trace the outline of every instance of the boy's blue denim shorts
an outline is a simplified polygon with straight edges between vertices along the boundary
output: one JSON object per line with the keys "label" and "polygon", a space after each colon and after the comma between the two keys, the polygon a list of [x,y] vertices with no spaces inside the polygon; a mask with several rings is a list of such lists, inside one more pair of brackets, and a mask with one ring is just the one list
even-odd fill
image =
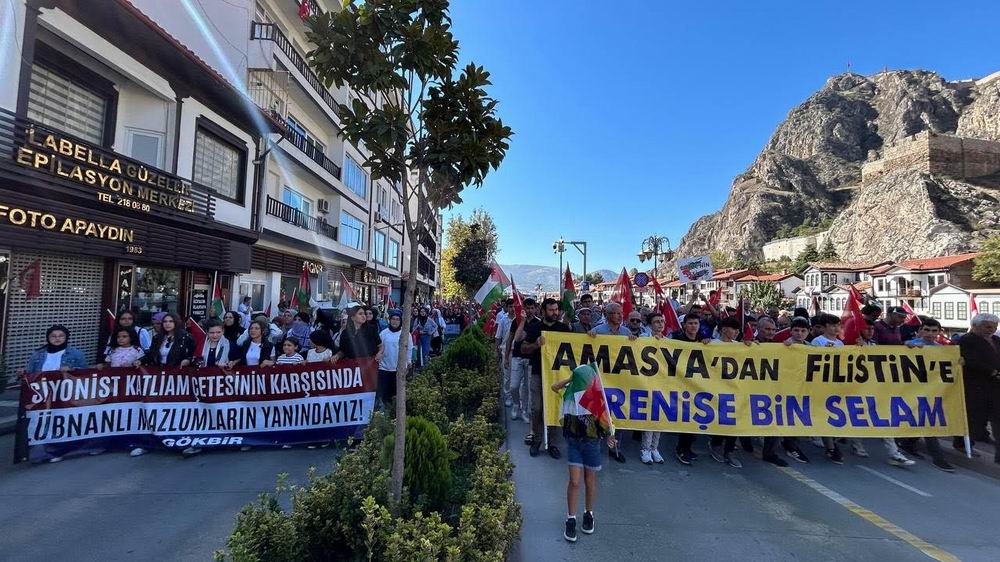
{"label": "boy's blue denim shorts", "polygon": [[590,470],[597,471],[601,470],[602,446],[601,448],[602,440],[594,438],[583,438],[566,436],[568,465],[573,466],[578,466]]}

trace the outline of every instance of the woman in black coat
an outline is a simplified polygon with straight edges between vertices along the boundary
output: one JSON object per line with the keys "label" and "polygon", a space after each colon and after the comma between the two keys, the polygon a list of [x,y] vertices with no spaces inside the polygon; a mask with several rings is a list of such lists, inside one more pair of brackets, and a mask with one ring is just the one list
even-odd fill
{"label": "woman in black coat", "polygon": [[196,352],[194,339],[186,333],[179,317],[174,313],[167,313],[162,320],[161,331],[153,338],[152,343],[142,362],[144,365],[182,367],[190,366]]}

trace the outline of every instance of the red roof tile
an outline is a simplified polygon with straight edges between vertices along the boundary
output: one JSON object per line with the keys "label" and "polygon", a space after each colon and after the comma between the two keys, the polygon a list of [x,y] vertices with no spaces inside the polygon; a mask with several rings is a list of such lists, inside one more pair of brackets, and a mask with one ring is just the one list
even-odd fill
{"label": "red roof tile", "polygon": [[883,261],[879,262],[859,262],[855,263],[843,262],[810,262],[809,265],[822,270],[868,271],[889,263],[888,261]]}
{"label": "red roof tile", "polygon": [[957,255],[926,258],[918,258],[900,262],[895,265],[912,271],[921,271],[941,269],[947,269],[954,266],[971,260],[977,257],[979,253],[974,252]]}

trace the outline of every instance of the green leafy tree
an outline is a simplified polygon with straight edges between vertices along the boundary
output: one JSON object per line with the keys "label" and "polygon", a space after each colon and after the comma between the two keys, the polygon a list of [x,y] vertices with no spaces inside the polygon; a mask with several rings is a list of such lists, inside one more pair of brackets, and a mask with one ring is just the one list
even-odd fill
{"label": "green leafy tree", "polygon": [[989,283],[995,283],[1000,282],[1000,236],[996,236],[987,240],[981,247],[981,254],[974,259],[973,278],[978,281]]}
{"label": "green leafy tree", "polygon": [[498,237],[496,227],[491,216],[484,209],[475,209],[467,222],[461,215],[454,215],[448,222],[445,248],[442,254],[441,274],[442,280],[442,295],[447,298],[467,298],[480,288],[490,273],[490,263],[495,257],[498,247]]}
{"label": "green leafy tree", "polygon": [[804,271],[808,267],[810,262],[814,262],[820,260],[820,255],[815,246],[811,244],[804,248],[795,259],[793,263],[793,268],[795,272],[800,273]]}
{"label": "green leafy tree", "polygon": [[781,305],[783,297],[782,291],[773,283],[761,282],[753,282],[748,287],[741,289],[741,297],[748,300],[754,309],[767,309],[771,307],[776,307]]}
{"label": "green leafy tree", "polygon": [[592,272],[594,273],[589,273],[585,276],[580,275],[575,277],[574,281],[577,285],[585,281],[593,285],[605,282],[604,276],[597,272]]}
{"label": "green leafy tree", "polygon": [[720,251],[711,251],[710,256],[713,270],[729,269],[735,266],[735,260],[731,255]]}
{"label": "green leafy tree", "polygon": [[819,251],[819,259],[827,261],[834,261],[840,259],[838,254],[834,246],[831,238],[827,237],[822,247]]}
{"label": "green leafy tree", "polygon": [[[327,86],[348,87],[357,96],[338,106],[343,135],[349,142],[366,148],[369,154],[365,162],[373,180],[383,178],[401,187],[405,230],[410,246],[410,269],[402,302],[403,326],[409,326],[416,287],[420,234],[439,210],[460,202],[464,188],[481,186],[489,172],[497,168],[505,157],[512,132],[496,115],[498,102],[487,94],[491,76],[483,67],[470,63],[456,76],[459,46],[451,31],[452,23],[447,0],[418,1],[406,0],[345,0],[337,12],[322,12],[308,18],[308,40],[316,46],[308,55],[313,68]],[[394,509],[402,497],[406,432],[406,369],[400,368],[397,375],[396,423],[392,472],[392,499]],[[400,331],[399,365],[407,365],[407,330]]]}

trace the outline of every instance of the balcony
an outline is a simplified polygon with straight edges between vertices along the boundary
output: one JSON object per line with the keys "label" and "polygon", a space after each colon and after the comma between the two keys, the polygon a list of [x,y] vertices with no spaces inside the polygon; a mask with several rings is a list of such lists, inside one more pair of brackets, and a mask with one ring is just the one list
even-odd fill
{"label": "balcony", "polygon": [[896,296],[901,297],[920,298],[922,295],[922,290],[919,288],[898,288],[896,291]]}
{"label": "balcony", "polygon": [[285,35],[272,23],[251,22],[251,39],[271,41],[282,51],[292,64],[302,75],[313,90],[334,113],[338,115],[338,103],[309,66],[303,55],[299,54]]}
{"label": "balcony", "polygon": [[342,171],[341,167],[334,162],[321,151],[316,145],[311,142],[304,136],[294,130],[284,120],[276,116],[276,118],[282,126],[282,136],[318,165],[337,179],[340,180]]}
{"label": "balcony", "polygon": [[294,226],[320,234],[332,240],[337,241],[337,227],[331,225],[325,220],[309,216],[299,210],[284,203],[268,195],[266,206],[266,213]]}

